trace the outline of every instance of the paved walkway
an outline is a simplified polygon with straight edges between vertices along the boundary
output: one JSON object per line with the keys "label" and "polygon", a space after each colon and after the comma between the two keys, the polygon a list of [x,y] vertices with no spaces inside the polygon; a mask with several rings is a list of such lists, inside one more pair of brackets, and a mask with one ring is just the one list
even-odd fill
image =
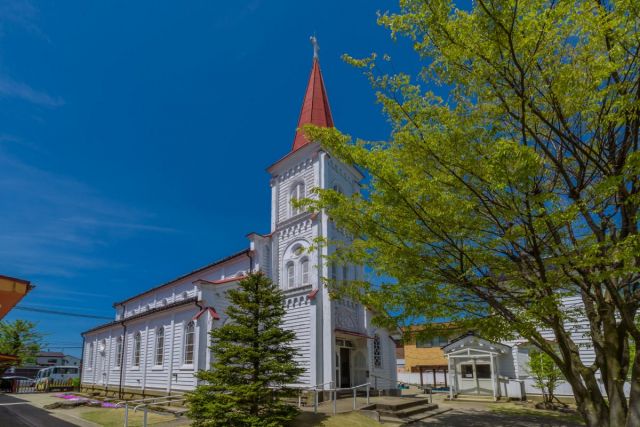
{"label": "paved walkway", "polygon": [[78,424],[67,421],[55,416],[48,411],[33,405],[29,401],[12,395],[0,394],[0,426],[23,427],[40,427],[44,426],[51,427],[72,427],[80,424]]}
{"label": "paved walkway", "polygon": [[[504,413],[491,410],[497,404],[491,401],[482,402],[468,401],[446,401],[444,395],[436,394],[433,398],[433,402],[439,405],[439,409],[444,409],[448,411],[426,419],[420,422],[412,423],[412,427],[448,426],[453,427],[582,427],[580,423],[561,420],[546,416],[540,416],[525,414]],[[352,411],[353,405],[353,398],[339,399],[336,403],[336,413],[344,413]],[[331,402],[322,402],[318,408],[318,413],[328,415],[333,414],[333,407]],[[388,402],[407,398],[389,397],[371,397],[371,403]],[[362,397],[357,397],[357,409],[366,405],[366,399]],[[304,411],[313,412],[313,406],[300,408]]]}
{"label": "paved walkway", "polygon": [[[493,402],[444,401],[444,396],[435,395],[434,401],[442,409],[449,409],[449,411],[410,425],[416,427],[446,426],[455,427],[581,427],[581,423],[559,420],[551,417],[493,411]],[[60,401],[53,393],[35,393],[31,394],[10,395],[0,394],[0,426],[23,427],[70,427],[74,426],[89,427],[95,427],[99,425],[79,418],[82,412],[97,409],[88,407],[79,407],[71,409],[45,410],[41,407],[49,403]],[[353,404],[353,399],[338,399],[336,407],[338,413],[352,412]],[[156,424],[155,427],[168,427],[185,426],[190,423],[185,417],[168,422]],[[320,404],[318,412],[322,414],[331,415],[334,409],[330,401]],[[401,399],[386,397],[371,397],[371,403]],[[358,409],[366,405],[366,398],[358,397],[356,402]],[[301,408],[304,411],[313,411],[313,406]]]}
{"label": "paved walkway", "polygon": [[505,405],[505,409],[514,407],[512,403],[504,403],[465,401],[446,401],[444,395],[434,395],[434,403],[438,404],[440,409],[449,409],[446,412],[410,425],[416,427],[446,426],[450,427],[583,427],[583,424],[542,415],[519,414],[499,411],[500,405]]}
{"label": "paved walkway", "polygon": [[430,427],[436,425],[452,427],[555,427],[578,427],[583,426],[582,424],[554,419],[549,417],[542,417],[530,415],[518,415],[492,412],[487,410],[471,409],[453,409],[450,411],[411,425],[417,427]]}
{"label": "paved walkway", "polygon": [[[22,407],[20,412],[46,414],[47,418],[47,422],[43,422],[32,424],[14,424],[18,427],[69,427],[73,426],[88,427],[100,427],[100,425],[82,418],[81,415],[84,412],[94,412],[101,408],[82,406],[66,409],[51,409],[45,410],[43,407],[48,404],[61,401],[61,399],[54,396],[59,392],[53,393],[29,393],[13,395],[0,395],[7,399],[13,399],[20,400]],[[180,417],[166,422],[157,422],[153,423],[153,427],[170,427],[187,426],[191,423],[186,417]],[[11,426],[15,425],[11,423],[4,423],[0,416],[0,427]],[[105,411],[111,411],[111,409],[101,409]]]}

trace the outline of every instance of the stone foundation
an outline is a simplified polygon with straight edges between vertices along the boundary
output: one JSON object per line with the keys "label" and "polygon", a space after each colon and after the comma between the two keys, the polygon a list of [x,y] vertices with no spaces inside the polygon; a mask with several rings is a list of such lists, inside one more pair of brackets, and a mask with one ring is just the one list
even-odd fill
{"label": "stone foundation", "polygon": [[[105,386],[83,383],[80,388],[80,391],[90,396],[102,397],[111,399],[134,400],[155,397],[161,397],[169,395],[166,390],[154,389],[146,389],[127,387],[122,387],[121,391],[119,387],[111,385],[109,386]],[[184,393],[184,391],[173,391],[172,394]]]}

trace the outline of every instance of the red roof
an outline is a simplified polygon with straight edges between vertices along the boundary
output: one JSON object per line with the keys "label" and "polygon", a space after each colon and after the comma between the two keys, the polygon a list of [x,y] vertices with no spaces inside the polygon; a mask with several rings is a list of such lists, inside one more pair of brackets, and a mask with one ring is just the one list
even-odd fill
{"label": "red roof", "polygon": [[301,127],[307,124],[312,124],[321,127],[334,127],[333,121],[326,91],[318,59],[314,58],[311,72],[304,99],[298,123],[298,127],[293,144],[292,151],[295,151],[309,142],[305,136]]}

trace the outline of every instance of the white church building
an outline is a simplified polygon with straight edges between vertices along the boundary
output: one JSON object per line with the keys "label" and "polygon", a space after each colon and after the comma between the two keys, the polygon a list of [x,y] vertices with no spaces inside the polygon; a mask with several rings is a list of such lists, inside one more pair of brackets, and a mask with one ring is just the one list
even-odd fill
{"label": "white church building", "polygon": [[227,292],[251,271],[262,271],[281,287],[285,296],[286,315],[283,326],[295,332],[300,364],[306,370],[298,379],[298,386],[351,387],[372,381],[380,389],[394,388],[396,377],[395,343],[388,332],[371,324],[372,313],[357,302],[347,299],[332,299],[322,278],[344,280],[363,279],[362,267],[351,265],[338,266],[325,260],[331,248],[324,245],[312,250],[308,249],[317,237],[333,240],[346,239],[324,212],[315,215],[293,206],[291,200],[309,196],[312,188],[333,188],[347,194],[359,191],[359,182],[363,177],[357,169],[333,158],[316,142],[308,141],[299,128],[307,123],[333,128],[333,121],[317,55],[315,54],[292,149],[269,168],[271,192],[271,229],[269,234],[248,234],[248,248],[114,304],[114,320],[83,332],[82,388],[112,395],[165,394],[192,390],[197,386],[196,371],[210,368],[211,359],[209,331],[226,323]]}

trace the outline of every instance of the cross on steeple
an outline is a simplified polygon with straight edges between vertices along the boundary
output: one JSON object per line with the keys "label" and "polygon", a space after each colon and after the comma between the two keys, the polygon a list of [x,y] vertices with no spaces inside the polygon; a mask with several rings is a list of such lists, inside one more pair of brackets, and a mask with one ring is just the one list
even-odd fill
{"label": "cross on steeple", "polygon": [[313,36],[310,37],[311,44],[313,45],[313,52],[314,50],[313,57],[314,59],[318,59],[319,55],[319,45],[317,41],[317,39],[314,34]]}

